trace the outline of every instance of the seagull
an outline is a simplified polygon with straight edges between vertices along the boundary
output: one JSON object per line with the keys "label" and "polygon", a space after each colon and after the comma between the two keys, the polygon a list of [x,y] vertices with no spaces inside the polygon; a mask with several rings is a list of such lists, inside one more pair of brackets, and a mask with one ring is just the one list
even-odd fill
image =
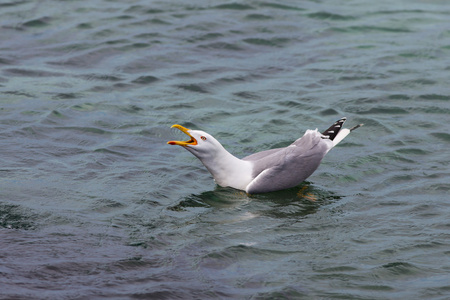
{"label": "seagull", "polygon": [[249,194],[272,192],[294,187],[302,182],[312,174],[319,166],[323,158],[329,151],[346,137],[350,132],[364,125],[360,124],[349,129],[342,127],[347,117],[342,117],[321,134],[318,129],[312,130],[308,129],[303,136],[285,148],[277,148],[256,153],[240,159],[230,153],[211,135],[203,131],[188,129],[175,123],[171,128],[177,128],[191,138],[186,141],[169,141],[168,144],[181,146],[199,159],[212,175],[216,183],[220,186],[242,190]]}

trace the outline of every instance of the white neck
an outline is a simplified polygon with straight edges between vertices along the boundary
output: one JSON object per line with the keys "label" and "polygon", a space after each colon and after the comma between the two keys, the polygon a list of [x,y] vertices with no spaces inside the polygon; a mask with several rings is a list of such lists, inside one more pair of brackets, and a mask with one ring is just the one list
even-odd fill
{"label": "white neck", "polygon": [[208,170],[213,176],[216,183],[223,187],[232,187],[238,189],[245,190],[246,186],[253,180],[252,175],[253,163],[248,161],[244,161],[234,156],[222,147],[222,148],[210,156],[204,157],[197,156]]}

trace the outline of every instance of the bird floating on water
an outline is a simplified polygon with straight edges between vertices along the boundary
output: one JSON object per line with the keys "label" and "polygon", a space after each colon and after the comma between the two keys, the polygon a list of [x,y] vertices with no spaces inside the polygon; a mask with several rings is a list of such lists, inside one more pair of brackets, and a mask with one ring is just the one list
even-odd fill
{"label": "bird floating on water", "polygon": [[343,117],[322,133],[317,130],[306,130],[305,134],[287,147],[273,149],[256,153],[240,159],[229,153],[212,135],[200,130],[191,130],[177,124],[173,125],[172,128],[177,128],[190,137],[188,141],[169,141],[168,144],[181,146],[197,157],[213,176],[216,183],[223,187],[230,187],[244,191],[250,194],[270,192],[291,188],[301,183],[317,169],[324,156],[353,130],[364,125],[360,124],[349,129],[342,127],[347,117]]}

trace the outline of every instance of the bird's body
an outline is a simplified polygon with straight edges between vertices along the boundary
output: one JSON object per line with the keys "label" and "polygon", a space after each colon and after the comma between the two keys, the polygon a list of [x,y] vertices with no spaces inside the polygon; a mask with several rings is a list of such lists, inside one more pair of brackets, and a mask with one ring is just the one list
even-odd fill
{"label": "bird's body", "polygon": [[217,185],[243,190],[250,194],[269,192],[290,188],[299,184],[311,175],[317,169],[325,155],[354,129],[362,125],[355,126],[351,129],[343,129],[342,126],[347,118],[342,118],[321,134],[318,130],[307,130],[303,136],[285,148],[280,148],[259,152],[240,159],[231,154],[212,136],[205,132],[196,130],[190,130],[180,125],[172,125],[188,135],[191,139],[185,142],[177,141],[171,141],[167,144],[182,146],[196,156],[204,165],[213,176]]}

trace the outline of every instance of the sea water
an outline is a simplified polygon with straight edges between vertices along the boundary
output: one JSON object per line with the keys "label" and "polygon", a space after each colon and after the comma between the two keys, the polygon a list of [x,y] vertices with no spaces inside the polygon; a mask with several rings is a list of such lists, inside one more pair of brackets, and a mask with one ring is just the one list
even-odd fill
{"label": "sea water", "polygon": [[[447,299],[450,292],[449,204],[450,38],[450,4],[446,1],[196,1],[113,1],[101,0],[59,1],[7,1],[0,2],[0,299]],[[348,117],[347,126],[365,123],[326,156],[318,170],[300,186],[280,192],[256,195],[217,186],[201,163],[183,148],[167,145],[167,141],[187,137],[169,126],[176,124],[210,133],[238,158],[259,151],[286,146],[310,129],[324,130],[342,116]]]}

